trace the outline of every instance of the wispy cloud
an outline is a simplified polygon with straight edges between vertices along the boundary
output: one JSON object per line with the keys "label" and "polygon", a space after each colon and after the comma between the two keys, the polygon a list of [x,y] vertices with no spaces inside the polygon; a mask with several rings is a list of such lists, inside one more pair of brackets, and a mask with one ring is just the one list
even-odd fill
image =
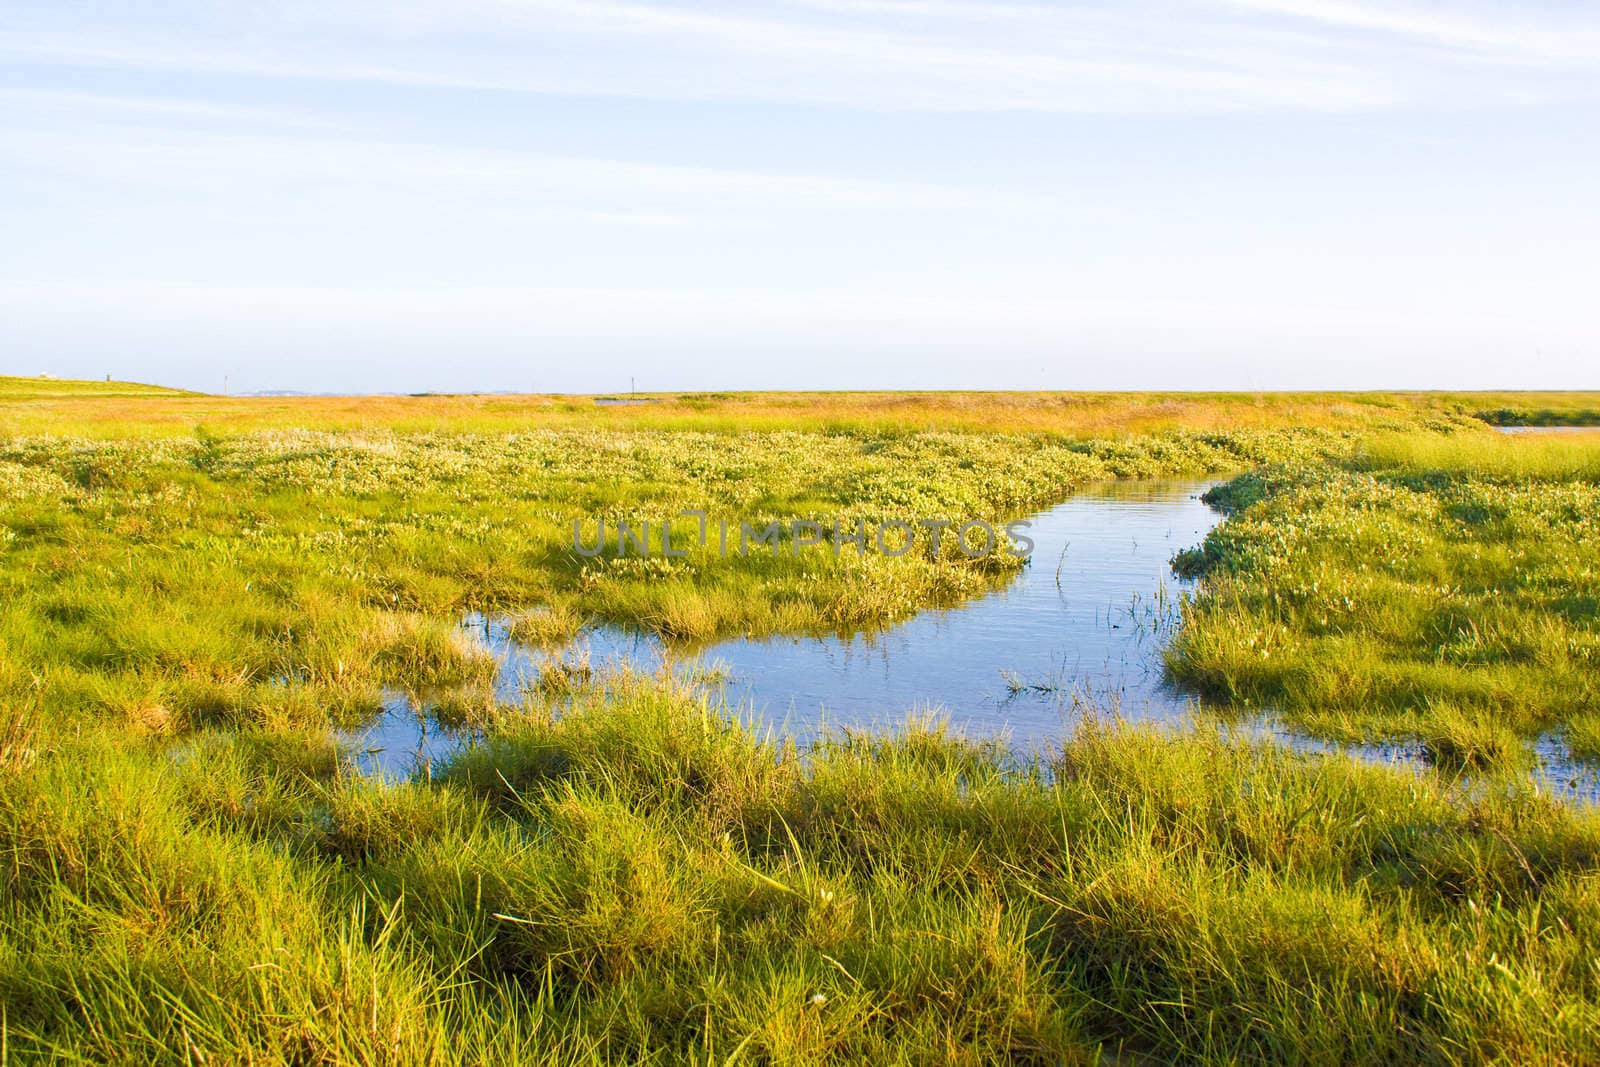
{"label": "wispy cloud", "polygon": [[1100,115],[1181,115],[1253,112],[1356,112],[1400,106],[1459,105],[1477,100],[1588,98],[1600,90],[1600,16],[1592,9],[1533,3],[1487,8],[1464,0],[1421,7],[1350,0],[1131,0],[1127,3],[981,3],[964,0],[797,0],[768,4],[616,0],[443,0],[319,3],[291,0],[259,9],[182,0],[155,10],[23,1],[0,32],[0,53],[16,65],[36,70],[172,72],[199,76],[682,101],[774,101],[882,111],[1026,111]]}
{"label": "wispy cloud", "polygon": [[14,121],[36,125],[99,119],[128,120],[139,122],[189,121],[230,126],[262,126],[324,131],[349,130],[349,126],[301,111],[223,103],[212,100],[130,93],[124,94],[0,86],[0,111],[11,111]]}
{"label": "wispy cloud", "polygon": [[1258,14],[1278,16],[1344,30],[1376,32],[1467,53],[1473,58],[1507,63],[1586,66],[1600,64],[1600,28],[1591,9],[1579,8],[1580,19],[1574,20],[1569,11],[1554,10],[1536,5],[1497,5],[1488,9],[1450,5],[1421,9],[1399,4],[1376,5],[1345,0],[1231,0],[1234,7]]}
{"label": "wispy cloud", "polygon": [[1331,0],[1227,0],[1175,5],[1148,0],[1126,4],[984,4],[942,0],[806,0],[772,5],[633,2],[626,0],[462,0],[418,4],[274,5],[269,14],[213,5],[178,6],[167,22],[145,11],[121,20],[115,8],[27,7],[0,36],[0,52],[23,64],[478,90],[690,100],[765,100],[884,110],[984,111],[1023,110],[1085,114],[1182,114],[1274,110],[1351,111],[1426,100],[1436,93],[1471,89],[1415,53],[1419,44],[1469,48],[1482,57],[1584,65],[1595,61],[1594,28],[1563,24],[1522,9],[1513,22],[1468,14],[1423,14]]}
{"label": "wispy cloud", "polygon": [[[456,145],[299,134],[276,131],[120,124],[96,125],[92,118],[64,127],[55,122],[18,125],[0,142],[0,157],[17,169],[51,170],[101,181],[163,187],[179,191],[216,190],[239,196],[256,189],[287,188],[297,196],[346,188],[358,196],[410,196],[431,202],[497,195],[523,203],[551,203],[551,194],[582,194],[587,201],[612,196],[619,205],[671,202],[770,210],[772,206],[870,210],[1059,213],[1063,206],[1054,198],[926,183],[675,164]],[[680,225],[682,215],[633,207],[586,208],[581,214],[597,221],[654,226]]]}

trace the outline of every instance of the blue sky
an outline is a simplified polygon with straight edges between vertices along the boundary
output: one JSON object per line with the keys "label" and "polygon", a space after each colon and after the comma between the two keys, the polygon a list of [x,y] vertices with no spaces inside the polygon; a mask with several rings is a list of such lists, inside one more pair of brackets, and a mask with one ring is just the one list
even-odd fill
{"label": "blue sky", "polygon": [[213,390],[393,391],[762,388],[1141,388],[1600,387],[1600,13],[1590,4],[1296,0],[1088,3],[856,0],[727,3],[558,0],[115,4],[10,0],[0,12],[0,372],[142,379]]}

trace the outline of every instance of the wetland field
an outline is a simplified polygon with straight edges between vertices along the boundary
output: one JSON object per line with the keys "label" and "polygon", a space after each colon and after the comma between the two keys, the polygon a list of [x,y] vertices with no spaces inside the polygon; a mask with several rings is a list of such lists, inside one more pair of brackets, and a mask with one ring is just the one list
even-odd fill
{"label": "wetland field", "polygon": [[[632,396],[217,397],[122,383],[0,378],[0,1062],[345,1063],[1593,1063],[1600,1058],[1600,431],[1600,393],[715,393]],[[748,551],[728,549],[726,530],[763,532]]]}

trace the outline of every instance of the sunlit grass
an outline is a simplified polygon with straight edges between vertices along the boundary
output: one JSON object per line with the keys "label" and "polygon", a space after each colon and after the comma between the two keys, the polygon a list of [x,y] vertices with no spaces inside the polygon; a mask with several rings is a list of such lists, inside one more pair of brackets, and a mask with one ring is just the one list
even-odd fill
{"label": "sunlit grass", "polygon": [[29,401],[64,398],[141,398],[145,399],[182,397],[200,395],[161,386],[121,381],[63,379],[47,376],[27,377],[0,375],[0,401],[24,400]]}
{"label": "sunlit grass", "polygon": [[551,716],[523,713],[428,780],[394,783],[342,774],[338,759],[303,735],[207,735],[180,760],[97,733],[53,737],[43,764],[0,789],[0,835],[9,895],[0,911],[0,981],[11,1053],[154,1062],[616,1062],[749,1059],[819,1062],[1093,1062],[1098,1048],[1150,1059],[1263,1059],[1330,1062],[1586,1061],[1597,1052],[1593,973],[1600,823],[1503,780],[1469,790],[1334,758],[1312,763],[1279,748],[1242,746],[1218,736],[1166,737],[1115,726],[1088,727],[1045,763],[1017,768],[998,747],[964,742],[935,724],[911,723],[898,739],[838,737],[804,755],[752,733],[687,691],[636,678]]}
{"label": "sunlit grass", "polygon": [[278,432],[147,441],[23,438],[0,443],[0,636],[20,678],[35,677],[50,714],[97,715],[162,736],[210,724],[316,717],[316,704],[344,721],[372,707],[381,686],[417,689],[475,685],[489,667],[454,631],[466,612],[506,612],[521,638],[546,643],[570,636],[589,619],[639,627],[679,641],[703,642],[730,635],[871,631],[931,606],[956,604],[1005,584],[1020,565],[1014,556],[965,559],[948,531],[937,559],[925,532],[904,558],[821,545],[797,552],[789,543],[723,554],[713,533],[699,546],[691,518],[677,527],[682,560],[607,553],[589,560],[574,551],[572,527],[623,518],[657,524],[690,508],[708,511],[712,527],[808,518],[824,524],[973,517],[997,526],[1062,499],[1077,485],[1110,477],[1228,470],[1288,457],[1347,452],[1352,439],[1317,430],[1155,435],[1112,442],[996,434],[832,435],[826,434],[541,430],[509,435]]}
{"label": "sunlit grass", "polygon": [[1288,465],[1239,478],[1215,494],[1236,513],[1179,565],[1208,578],[1168,656],[1175,676],[1225,704],[1278,711],[1295,723],[1344,740],[1417,737],[1439,762],[1469,766],[1519,763],[1527,752],[1513,741],[1565,728],[1574,755],[1591,755],[1600,694],[1600,439],[1411,436],[1370,439],[1347,464]]}
{"label": "sunlit grass", "polygon": [[1433,473],[1459,474],[1513,481],[1600,481],[1600,426],[1591,432],[1554,435],[1532,434],[1515,435],[1491,434],[1444,436],[1432,434],[1382,434],[1365,441],[1362,447],[1360,465],[1375,470],[1399,470],[1416,474]]}
{"label": "sunlit grass", "polygon": [[641,403],[597,405],[594,397],[540,394],[494,395],[220,397],[109,383],[0,378],[0,433],[69,435],[102,438],[187,437],[199,426],[222,435],[278,430],[504,433],[534,428],[688,430],[719,433],[792,430],[837,434],[880,434],[940,431],[1062,434],[1077,437],[1107,437],[1183,431],[1220,433],[1293,427],[1367,431],[1415,427],[1421,420],[1460,421],[1492,408],[1523,404],[1543,410],[1600,410],[1600,394],[1192,393],[996,392],[657,393],[633,397]]}
{"label": "sunlit grass", "polygon": [[[1600,822],[1530,780],[1527,738],[1553,729],[1578,756],[1600,753],[1600,495],[1589,441],[1499,439],[1470,414],[1518,399],[1467,395],[851,394],[674,396],[617,409],[570,397],[244,398],[92,396],[57,383],[37,394],[0,380],[0,1044],[11,1058],[186,1063],[729,1062],[832,1063],[1154,1062],[1581,1063],[1600,1059]],[[692,507],[729,519],[1018,517],[1102,478],[1247,471],[1217,495],[1235,514],[1180,565],[1206,578],[1173,648],[1176,677],[1215,697],[1345,740],[1409,736],[1430,765],[1413,773],[1245,743],[1208,727],[1167,735],[1091,720],[1037,760],[918,719],[894,736],[840,734],[804,751],[711,701],[718,677],[608,675],[579,651],[552,658],[523,704],[496,698],[493,662],[457,623],[468,613],[503,613],[516,639],[557,649],[593,619],[641,627],[676,640],[869,629],[1004,585],[1015,564],[972,564],[923,540],[905,559],[781,551],[726,558],[707,545],[680,559],[579,558],[570,545],[573,518],[665,518]],[[404,782],[357,775],[348,736],[396,691],[423,693],[438,723],[471,728],[474,745]],[[1589,400],[1539,396],[1529,409]]]}

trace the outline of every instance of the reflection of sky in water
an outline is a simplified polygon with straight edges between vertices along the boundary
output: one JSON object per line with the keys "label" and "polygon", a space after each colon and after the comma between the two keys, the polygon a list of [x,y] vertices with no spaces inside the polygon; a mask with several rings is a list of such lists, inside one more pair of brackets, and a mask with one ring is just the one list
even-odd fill
{"label": "reflection of sky in water", "polygon": [[[1273,740],[1312,755],[1343,753],[1367,763],[1384,765],[1420,773],[1429,770],[1430,766],[1422,743],[1413,738],[1380,743],[1338,743],[1307,736],[1281,724],[1269,717],[1260,717],[1238,724],[1235,728],[1238,736]],[[1551,733],[1537,738],[1531,745],[1533,760],[1530,776],[1538,789],[1549,794],[1587,803],[1600,802],[1600,769],[1571,759],[1565,739],[1559,734]],[[1461,774],[1464,780],[1475,780],[1471,772],[1453,772]]]}
{"label": "reflection of sky in water", "polygon": [[[1172,576],[1172,555],[1200,542],[1221,517],[1199,500],[1208,482],[1122,481],[1091,486],[1033,519],[1034,554],[1019,576],[1008,587],[954,608],[928,611],[879,633],[868,635],[726,640],[692,652],[668,651],[657,638],[617,627],[592,627],[564,649],[535,650],[512,643],[502,622],[475,615],[464,624],[502,663],[497,682],[499,699],[516,704],[545,662],[586,656],[594,670],[627,665],[654,673],[669,654],[675,670],[686,679],[710,673],[732,712],[806,742],[823,726],[892,730],[914,711],[933,709],[970,736],[1001,736],[1023,752],[1063,738],[1087,706],[1115,710],[1130,721],[1176,721],[1193,700],[1163,683],[1163,654],[1190,586]],[[357,737],[365,767],[402,775],[446,757],[468,738],[436,725],[404,695],[395,695],[386,713]],[[1595,796],[1595,775],[1567,761],[1560,741],[1547,737],[1536,746],[1542,780],[1559,792]],[[1421,752],[1415,744],[1344,746],[1351,754],[1377,762],[1418,765]],[[1271,735],[1314,753],[1338,748],[1257,722],[1247,732]]]}
{"label": "reflection of sky in water", "polygon": [[[1170,572],[1172,554],[1199,542],[1220,517],[1198,499],[1209,483],[1124,481],[1091,486],[1034,519],[1027,533],[1036,543],[1030,562],[1008,587],[955,608],[929,611],[872,635],[727,640],[690,653],[668,652],[657,638],[614,627],[592,627],[566,648],[550,652],[525,648],[509,641],[503,623],[472,617],[466,625],[500,661],[499,696],[508,702],[520,701],[523,687],[549,659],[587,655],[593,668],[627,664],[654,672],[669,654],[677,671],[691,678],[699,668],[717,672],[719,693],[739,716],[771,725],[804,742],[825,725],[891,729],[916,710],[935,709],[971,735],[1003,735],[1021,750],[1058,738],[1081,702],[1120,710],[1128,719],[1175,718],[1189,700],[1162,683],[1162,650],[1179,616],[1180,583]],[[360,737],[376,764],[396,772],[445,756],[460,739],[428,722],[405,697],[395,697],[389,713]]]}
{"label": "reflection of sky in water", "polygon": [[1525,435],[1560,434],[1593,434],[1600,435],[1600,427],[1594,426],[1498,426],[1494,428],[1500,433],[1514,436]]}
{"label": "reflection of sky in water", "polygon": [[1036,542],[1031,561],[1008,587],[953,609],[928,611],[875,636],[730,640],[704,651],[699,659],[729,668],[726,697],[743,710],[803,738],[821,724],[892,728],[912,709],[936,708],[969,733],[1004,734],[1020,747],[1061,736],[1063,707],[1070,709],[1075,698],[1121,708],[1128,717],[1171,716],[1186,706],[1185,698],[1162,685],[1162,647],[1177,619],[1179,585],[1170,572],[1172,554],[1199,542],[1219,517],[1197,499],[1205,484],[1116,484],[1091,488],[1036,518],[1028,534]]}

